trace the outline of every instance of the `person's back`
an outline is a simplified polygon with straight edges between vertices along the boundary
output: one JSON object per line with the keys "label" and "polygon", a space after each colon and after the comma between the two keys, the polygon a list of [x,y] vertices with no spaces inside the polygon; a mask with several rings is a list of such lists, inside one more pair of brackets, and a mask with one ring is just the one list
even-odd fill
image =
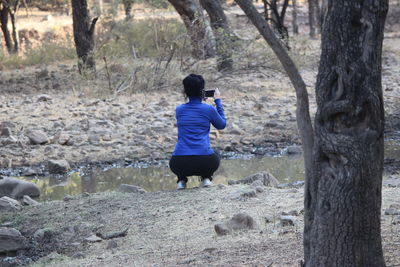
{"label": "person's back", "polygon": [[220,160],[218,155],[216,155],[210,145],[209,135],[210,131],[210,124],[219,129],[225,128],[226,124],[226,119],[224,115],[224,110],[220,99],[218,89],[214,97],[216,108],[203,102],[204,79],[199,75],[192,74],[184,79],[185,94],[189,97],[189,102],[178,106],[176,109],[176,115],[178,131],[178,140],[170,162],[170,168],[178,177],[178,189],[186,188],[187,176],[197,175],[202,177],[203,185],[207,186],[211,185],[212,175],[218,167]]}

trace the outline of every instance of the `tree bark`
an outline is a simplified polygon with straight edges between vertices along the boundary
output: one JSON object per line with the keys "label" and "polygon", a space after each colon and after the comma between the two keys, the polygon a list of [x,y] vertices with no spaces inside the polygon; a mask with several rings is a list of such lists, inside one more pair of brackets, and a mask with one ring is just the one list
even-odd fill
{"label": "tree bark", "polygon": [[6,8],[0,1],[0,23],[1,29],[3,33],[4,38],[6,47],[8,52],[11,53],[13,53],[13,46],[12,42],[11,35],[8,28],[8,16],[9,14],[7,6]]}
{"label": "tree bark", "polygon": [[316,12],[316,3],[317,5],[316,0],[308,0],[308,7],[309,21],[309,25],[310,33],[309,33],[311,38],[315,38],[316,36],[316,20],[315,16]]}
{"label": "tree bark", "polygon": [[292,0],[292,23],[293,33],[294,35],[298,35],[299,31],[298,30],[297,13],[297,0]]}
{"label": "tree bark", "polygon": [[123,0],[124,9],[125,13],[125,20],[128,21],[132,19],[132,12],[133,0]]}
{"label": "tree bark", "polygon": [[324,19],[322,35],[322,51],[316,87],[317,111],[315,121],[314,172],[305,189],[305,218],[304,241],[305,266],[376,267],[385,266],[382,250],[380,223],[383,156],[384,111],[381,81],[381,58],[384,24],[388,6],[388,0],[328,0],[326,15]]}
{"label": "tree bark", "polygon": [[304,151],[305,170],[306,182],[312,173],[312,164],[313,138],[313,131],[309,111],[309,104],[308,95],[305,84],[297,68],[280,41],[275,35],[263,17],[258,12],[252,3],[248,0],[234,0],[236,2],[256,27],[265,40],[267,42],[274,52],[283,66],[295,89],[297,98],[296,115],[297,124],[302,142],[303,151]]}
{"label": "tree bark", "polygon": [[215,56],[214,43],[210,38],[207,28],[207,23],[199,3],[198,0],[168,0],[178,13],[183,21],[187,30],[187,32],[191,40],[192,50],[192,54],[195,58],[199,59],[203,59]]}
{"label": "tree bark", "polygon": [[94,57],[93,52],[95,45],[94,36],[95,30],[95,26],[98,18],[96,17],[91,20],[87,6],[87,0],[72,0],[73,22],[73,26],[74,38],[76,49],[77,55],[79,59],[78,64],[79,71],[81,74],[86,70],[95,71],[95,61]]}
{"label": "tree bark", "polygon": [[227,18],[225,14],[219,1],[211,0],[200,0],[201,5],[206,11],[210,17],[211,27],[213,30],[216,41],[216,50],[218,57],[218,64],[217,69],[220,71],[227,71],[232,70],[233,66],[232,53],[232,40],[231,31],[228,24]]}

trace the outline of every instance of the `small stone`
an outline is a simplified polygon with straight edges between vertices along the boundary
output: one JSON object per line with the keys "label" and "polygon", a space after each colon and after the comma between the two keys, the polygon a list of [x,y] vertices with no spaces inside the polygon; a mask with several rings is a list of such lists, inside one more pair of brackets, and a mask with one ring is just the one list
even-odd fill
{"label": "small stone", "polygon": [[22,202],[23,205],[30,206],[36,206],[40,204],[40,203],[34,200],[28,196],[26,195],[24,195],[21,202]]}
{"label": "small stone", "polygon": [[52,97],[46,94],[41,94],[43,95],[38,95],[37,100],[37,102],[44,102],[52,100]]}
{"label": "small stone", "polygon": [[257,225],[253,218],[249,215],[245,213],[239,213],[235,215],[232,218],[225,222],[216,224],[214,227],[215,230],[218,235],[225,235],[231,233],[232,231],[248,229],[256,229]]}
{"label": "small stone", "polygon": [[281,216],[280,219],[280,225],[283,227],[290,226],[294,226],[295,224],[295,219],[296,221],[295,217],[291,216]]}
{"label": "small stone", "polygon": [[103,239],[93,234],[94,235],[88,236],[90,237],[85,238],[85,241],[93,243],[96,242],[101,242]]}
{"label": "small stone", "polygon": [[4,196],[0,198],[0,211],[16,211],[21,210],[21,204],[16,200],[6,196]]}
{"label": "small stone", "polygon": [[118,188],[119,193],[120,192],[127,193],[140,193],[142,194],[147,192],[142,188],[137,186],[125,184],[121,184]]}
{"label": "small stone", "polygon": [[84,253],[82,252],[78,252],[72,255],[73,260],[74,259],[84,259],[86,257]]}
{"label": "small stone", "polygon": [[217,187],[219,189],[223,189],[227,187],[223,184],[218,184]]}
{"label": "small stone", "polygon": [[29,131],[26,135],[29,139],[31,144],[34,145],[40,145],[48,143],[49,140],[47,136],[43,131],[39,130],[31,130],[33,131]]}
{"label": "small stone", "polygon": [[[229,180],[228,183],[229,185],[238,184],[253,184],[255,181],[260,180],[264,186],[277,186],[279,183],[277,179],[271,174],[267,172],[260,172],[251,175],[239,180]],[[256,185],[260,185],[262,184],[258,184]]]}
{"label": "small stone", "polygon": [[287,154],[291,155],[302,154],[302,148],[299,146],[289,146],[287,149]]}
{"label": "small stone", "polygon": [[66,195],[63,199],[63,201],[68,202],[73,199],[73,197],[69,195]]}
{"label": "small stone", "polygon": [[389,187],[400,187],[400,179],[390,179],[383,181],[383,185]]}
{"label": "small stone", "polygon": [[13,251],[17,251],[26,247],[26,241],[25,237],[23,237],[19,231],[13,228],[9,228],[1,227],[0,230],[0,253],[10,252]]}
{"label": "small stone", "polygon": [[50,228],[43,228],[45,229],[40,229],[36,230],[34,234],[33,233],[33,237],[36,241],[40,241],[39,242],[45,239],[45,238],[47,239],[51,238],[54,234],[54,230]]}
{"label": "small stone", "polygon": [[55,174],[62,174],[67,172],[71,169],[69,163],[65,160],[61,159],[63,160],[49,160],[48,163],[48,168],[50,173]]}
{"label": "small stone", "polygon": [[82,259],[86,258],[86,255],[82,252],[78,252],[73,255],[72,256],[73,259]]}
{"label": "small stone", "polygon": [[220,224],[215,224],[214,228],[216,233],[218,234],[216,235],[226,235],[230,233],[231,232],[227,225],[226,225],[222,223],[218,223]]}
{"label": "small stone", "polygon": [[112,240],[110,240],[107,244],[106,250],[107,249],[113,249],[118,247],[118,245],[116,241]]}
{"label": "small stone", "polygon": [[271,223],[275,221],[275,218],[272,216],[265,216],[264,219],[265,223]]}
{"label": "small stone", "polygon": [[1,128],[1,133],[0,135],[6,137],[10,137],[12,134],[12,132],[10,128],[8,127],[3,127],[5,128]]}
{"label": "small stone", "polygon": [[385,210],[384,214],[387,215],[400,215],[400,210],[393,208],[389,208]]}

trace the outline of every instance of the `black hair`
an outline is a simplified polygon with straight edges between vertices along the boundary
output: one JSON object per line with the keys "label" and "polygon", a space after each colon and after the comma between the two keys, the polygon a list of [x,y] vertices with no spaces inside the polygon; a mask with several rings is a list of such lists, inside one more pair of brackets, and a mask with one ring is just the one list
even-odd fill
{"label": "black hair", "polygon": [[187,77],[183,79],[184,91],[185,95],[188,97],[202,97],[203,95],[203,91],[205,87],[205,82],[204,78],[201,75],[191,74],[187,76]]}

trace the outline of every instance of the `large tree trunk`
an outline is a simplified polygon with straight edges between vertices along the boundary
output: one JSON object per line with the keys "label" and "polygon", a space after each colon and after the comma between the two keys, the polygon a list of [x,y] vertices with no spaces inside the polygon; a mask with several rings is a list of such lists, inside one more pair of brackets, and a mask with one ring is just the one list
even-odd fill
{"label": "large tree trunk", "polygon": [[91,20],[87,6],[87,0],[72,0],[73,22],[74,39],[77,53],[79,60],[78,65],[80,74],[86,69],[90,70],[95,71],[95,61],[94,57],[93,52],[95,45],[94,37],[95,27],[98,18],[97,17]]}
{"label": "large tree trunk", "polygon": [[183,21],[187,30],[188,35],[190,36],[192,47],[192,55],[196,58],[203,59],[215,56],[214,46],[214,42],[210,38],[207,28],[207,23],[204,16],[203,12],[198,1],[200,0],[168,0],[178,13]]}
{"label": "large tree trunk", "polygon": [[285,49],[281,42],[275,35],[263,17],[259,14],[257,10],[249,0],[235,0],[235,1],[245,13],[255,26],[274,52],[283,66],[295,89],[297,102],[296,105],[296,116],[297,124],[302,142],[303,152],[304,150],[305,172],[306,179],[307,181],[312,173],[312,162],[313,140],[313,130],[309,113],[309,104],[308,95],[305,84],[297,68]]}
{"label": "large tree trunk", "polygon": [[308,5],[309,23],[309,27],[310,31],[309,33],[311,38],[315,38],[316,34],[316,20],[315,16],[316,12],[316,5],[318,5],[318,2],[315,0],[308,0]]}
{"label": "large tree trunk", "polygon": [[13,53],[13,46],[12,42],[11,35],[8,28],[8,14],[9,16],[8,8],[3,5],[0,2],[0,23],[1,29],[3,33],[4,38],[6,47],[8,52],[11,53]]}
{"label": "large tree trunk", "polygon": [[385,266],[382,250],[380,226],[381,198],[381,189],[384,146],[383,148],[384,115],[381,79],[381,58],[384,24],[388,6],[388,0],[329,0],[323,25],[322,38],[322,51],[316,88],[317,110],[315,121],[314,172],[310,181],[306,186],[305,197],[305,230],[304,234],[305,266],[376,267]]}
{"label": "large tree trunk", "polygon": [[232,70],[233,66],[232,53],[232,38],[231,33],[226,16],[219,1],[211,0],[200,0],[201,4],[208,14],[210,18],[211,26],[213,30],[216,41],[216,48],[217,54],[219,58],[217,67],[219,71]]}

